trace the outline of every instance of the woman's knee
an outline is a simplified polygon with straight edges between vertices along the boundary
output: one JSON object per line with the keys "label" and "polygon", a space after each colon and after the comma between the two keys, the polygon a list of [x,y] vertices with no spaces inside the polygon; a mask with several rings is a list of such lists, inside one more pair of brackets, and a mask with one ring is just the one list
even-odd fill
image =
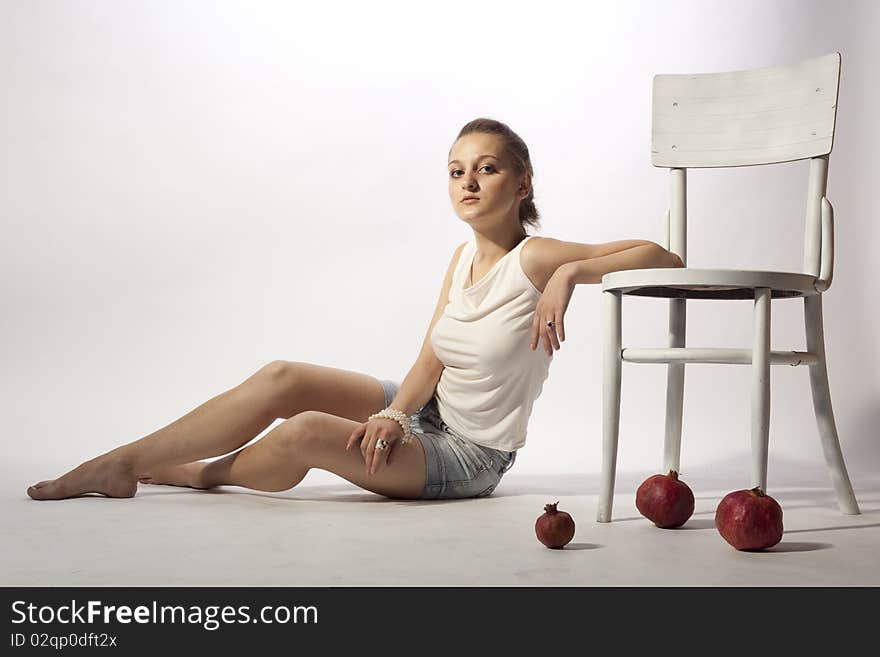
{"label": "woman's knee", "polygon": [[276,383],[286,383],[293,378],[296,373],[298,363],[281,359],[271,361],[259,369],[252,378],[257,378],[267,379]]}
{"label": "woman's knee", "polygon": [[276,360],[262,366],[249,380],[253,385],[260,386],[274,412],[276,418],[289,418],[296,412],[294,406],[298,396],[297,390],[302,378],[301,373],[300,363],[294,361]]}
{"label": "woman's knee", "polygon": [[287,453],[303,456],[315,448],[319,440],[319,431],[317,430],[314,417],[318,413],[311,411],[305,411],[290,418],[281,423],[273,433],[277,433],[277,445]]}

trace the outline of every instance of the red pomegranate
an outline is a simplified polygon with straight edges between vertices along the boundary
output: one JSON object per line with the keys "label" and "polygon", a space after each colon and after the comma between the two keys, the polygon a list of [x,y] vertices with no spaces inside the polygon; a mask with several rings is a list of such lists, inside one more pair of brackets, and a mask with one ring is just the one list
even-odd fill
{"label": "red pomegranate", "polygon": [[558,502],[544,505],[545,512],[537,518],[535,525],[536,536],[547,548],[560,549],[572,540],[575,533],[575,524],[571,516],[566,512],[557,510]]}
{"label": "red pomegranate", "polygon": [[641,514],[660,528],[674,528],[683,525],[690,517],[694,510],[694,496],[690,488],[678,478],[678,473],[671,469],[667,475],[660,474],[654,475],[645,480],[639,487],[636,494],[636,507]]}
{"label": "red pomegranate", "polygon": [[783,533],[783,512],[776,500],[763,492],[759,486],[749,490],[740,490],[727,494],[716,508],[715,525],[722,537],[737,550],[760,550],[774,546],[781,540]]}

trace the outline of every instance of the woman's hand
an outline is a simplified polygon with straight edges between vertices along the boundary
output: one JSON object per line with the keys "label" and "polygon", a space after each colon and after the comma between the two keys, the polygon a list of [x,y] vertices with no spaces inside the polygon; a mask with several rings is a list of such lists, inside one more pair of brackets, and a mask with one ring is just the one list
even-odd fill
{"label": "woman's hand", "polygon": [[[403,429],[398,421],[388,418],[375,418],[360,425],[350,437],[346,445],[346,451],[359,440],[366,467],[366,474],[372,475],[384,464],[391,465],[392,456],[400,441],[403,436]],[[388,441],[388,446],[384,449],[377,449],[376,444],[381,439]]]}
{"label": "woman's hand", "polygon": [[[568,275],[564,265],[556,270],[547,283],[536,307],[535,315],[532,326],[532,336],[530,347],[534,352],[540,341],[544,341],[544,347],[547,351],[548,355],[552,355],[553,349],[560,350],[560,341],[565,341],[564,316],[570,301],[575,285],[573,279]],[[554,322],[552,327],[547,326],[548,321]]]}

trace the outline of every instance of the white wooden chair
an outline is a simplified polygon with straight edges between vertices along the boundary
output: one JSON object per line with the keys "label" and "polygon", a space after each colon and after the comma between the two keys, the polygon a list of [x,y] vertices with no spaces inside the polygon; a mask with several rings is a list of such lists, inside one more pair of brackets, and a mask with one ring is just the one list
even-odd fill
{"label": "white wooden chair", "polygon": [[[664,471],[679,470],[685,363],[752,364],[751,484],[766,490],[769,433],[770,365],[805,365],[809,368],[813,401],[821,444],[842,513],[858,515],[859,511],[840,448],[832,410],[825,355],[821,295],[831,286],[833,266],[833,209],[826,196],[828,160],[833,145],[841,53],[833,53],[789,66],[704,74],[656,75],[653,80],[652,115],[652,165],[670,168],[671,200],[665,216],[667,248],[681,257],[685,268],[623,270],[602,276],[606,319],[603,364],[603,456],[597,522],[611,521],[618,441],[622,363],[667,363],[667,384]],[[687,268],[686,178],[687,168],[752,166],[809,159],[810,163],[804,248],[804,272],[793,272]],[[752,348],[685,348],[686,299],[754,299],[754,339]],[[621,348],[622,295],[669,298],[669,348]],[[770,351],[770,299],[803,297],[807,351]]]}

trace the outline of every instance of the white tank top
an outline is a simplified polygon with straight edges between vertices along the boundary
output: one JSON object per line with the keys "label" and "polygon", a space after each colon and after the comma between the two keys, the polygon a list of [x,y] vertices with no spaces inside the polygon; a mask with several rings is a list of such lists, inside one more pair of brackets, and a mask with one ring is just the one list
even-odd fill
{"label": "white tank top", "polygon": [[533,236],[528,236],[492,266],[487,274],[473,285],[465,288],[476,249],[475,241],[468,242],[463,248],[453,274],[448,304],[431,333],[431,341],[436,355],[445,367],[439,379],[435,393],[439,415],[449,427],[478,444],[504,451],[513,451],[525,445],[528,422],[534,402],[541,393],[552,359],[540,344],[533,352],[530,348],[531,331],[536,305],[542,295],[523,272],[519,256],[524,243]]}

